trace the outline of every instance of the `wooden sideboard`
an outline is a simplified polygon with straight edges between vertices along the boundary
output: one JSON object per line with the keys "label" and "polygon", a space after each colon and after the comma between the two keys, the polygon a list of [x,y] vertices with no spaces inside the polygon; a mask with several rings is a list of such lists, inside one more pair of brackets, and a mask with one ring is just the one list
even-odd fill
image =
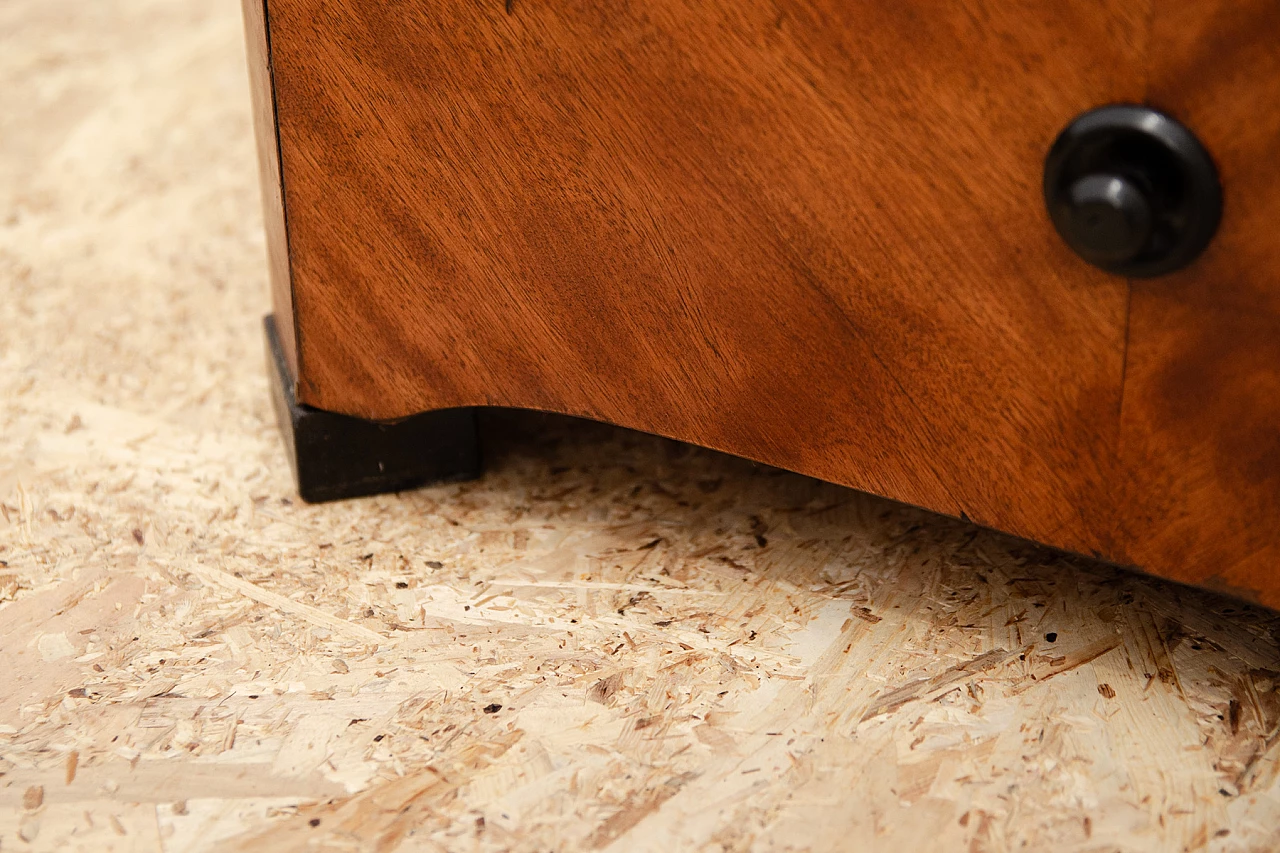
{"label": "wooden sideboard", "polygon": [[[474,472],[470,409],[495,405],[568,413],[680,439],[975,521],[1034,540],[1280,605],[1280,189],[1280,3],[1275,0],[1005,0],[862,2],[795,0],[617,2],[318,0],[244,0],[271,258],[281,402],[305,497],[334,498]],[[1179,270],[1123,275],[1089,264],[1059,235],[1046,205],[1045,158],[1063,130],[1092,109],[1117,103],[1151,107],[1189,131],[1208,153],[1221,188],[1221,218],[1207,246]]]}

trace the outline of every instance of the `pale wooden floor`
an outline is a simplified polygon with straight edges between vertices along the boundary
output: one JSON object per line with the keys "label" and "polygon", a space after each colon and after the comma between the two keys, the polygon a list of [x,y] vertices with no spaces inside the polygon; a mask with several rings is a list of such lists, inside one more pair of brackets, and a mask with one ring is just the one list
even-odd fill
{"label": "pale wooden floor", "polygon": [[0,16],[0,850],[572,850],[576,849],[1153,850],[1280,850],[1279,621],[1238,603],[1089,565],[859,495],[655,439],[589,425],[506,417],[491,423],[491,473],[477,482],[318,508],[296,502],[268,409],[259,328],[267,293],[238,6],[234,0],[7,0]]}

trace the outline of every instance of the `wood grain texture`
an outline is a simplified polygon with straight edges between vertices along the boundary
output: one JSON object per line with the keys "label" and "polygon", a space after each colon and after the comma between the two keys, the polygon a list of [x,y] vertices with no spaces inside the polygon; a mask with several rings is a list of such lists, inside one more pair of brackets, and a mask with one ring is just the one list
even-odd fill
{"label": "wood grain texture", "polygon": [[569,419],[502,413],[486,434],[490,473],[473,482],[317,506],[298,501],[266,392],[258,332],[268,290],[241,23],[236,5],[198,0],[7,0],[0,8],[0,115],[24,115],[0,135],[0,167],[22,172],[0,183],[0,209],[18,214],[0,229],[0,612],[0,851],[73,853],[380,850],[384,853],[574,853],[601,850],[848,851],[879,853],[1046,851],[1053,853],[1256,853],[1280,849],[1280,617],[1217,595],[1061,555],[859,493],[664,440]]}
{"label": "wood grain texture", "polygon": [[1218,584],[1241,592],[1260,591],[1272,605],[1280,605],[1280,538],[1275,533],[1280,514],[1280,242],[1275,232],[1280,210],[1280,5],[1272,0],[1163,0],[1153,22],[1149,100],[1192,126],[1214,156],[1224,185],[1224,217],[1216,239],[1197,263],[1174,275],[1133,284],[1122,438],[1122,464],[1131,477],[1124,507],[1126,559],[1188,582]]}
{"label": "wood grain texture", "polygon": [[707,4],[675,0],[645,7],[587,2],[544,4],[461,3],[424,13],[406,4],[278,0],[269,4],[302,358],[299,398],[319,408],[385,419],[435,407],[494,404],[562,411],[681,438],[1086,551],[1100,544],[1078,531],[1103,529],[1102,517],[1078,518],[1112,467],[1107,448],[1119,406],[1125,285],[1073,262],[1039,212],[1039,161],[1063,121],[1091,104],[1139,96],[1143,8],[1127,4],[1104,16],[1078,6],[996,2],[943,10],[930,3],[852,5],[838,2]]}
{"label": "wood grain texture", "polygon": [[295,322],[288,252],[288,238],[280,164],[280,156],[271,65],[270,42],[265,6],[262,0],[242,0],[242,6],[260,181],[261,185],[273,311],[285,358],[294,377],[299,375]]}
{"label": "wood grain texture", "polygon": [[[1241,87],[1240,103],[1274,101],[1271,85],[1244,71],[1275,56],[1264,36],[1274,4],[971,2],[848,3],[820,0],[704,4],[686,0],[639,4],[465,2],[441,8],[349,0],[268,0],[271,44],[291,249],[302,403],[368,418],[393,418],[438,407],[498,405],[564,412],[674,437],[908,502],[1051,544],[1188,579],[1262,590],[1276,557],[1262,523],[1280,493],[1274,435],[1258,436],[1277,415],[1274,372],[1250,367],[1276,339],[1249,349],[1236,334],[1235,309],[1274,297],[1275,256],[1253,245],[1273,203],[1233,201],[1232,186],[1263,192],[1276,167],[1261,162],[1277,122],[1235,139],[1239,115],[1210,111]],[[1081,263],[1051,231],[1039,193],[1043,156],[1058,131],[1087,107],[1151,99],[1204,133],[1230,184],[1223,239],[1184,276],[1130,285]],[[1257,284],[1229,299],[1217,282],[1244,276]],[[1223,407],[1205,415],[1205,390],[1229,387]],[[1265,310],[1248,317],[1261,333],[1274,327]],[[1213,64],[1239,46],[1241,59]]]}

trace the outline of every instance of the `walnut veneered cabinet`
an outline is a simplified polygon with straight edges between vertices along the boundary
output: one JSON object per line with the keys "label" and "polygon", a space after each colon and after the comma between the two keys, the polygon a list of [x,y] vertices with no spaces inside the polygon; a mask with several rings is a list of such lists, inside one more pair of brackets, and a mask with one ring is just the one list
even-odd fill
{"label": "walnut veneered cabinet", "polygon": [[245,0],[274,292],[274,340],[285,426],[294,441],[301,492],[311,500],[384,490],[475,472],[474,407],[522,407],[581,416],[689,441],[1185,581],[1215,585],[1280,606],[1280,236],[1280,0]]}

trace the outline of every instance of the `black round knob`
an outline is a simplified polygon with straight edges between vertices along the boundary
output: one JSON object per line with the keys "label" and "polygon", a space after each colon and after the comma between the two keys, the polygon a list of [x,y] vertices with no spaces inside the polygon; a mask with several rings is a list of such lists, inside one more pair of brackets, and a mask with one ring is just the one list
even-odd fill
{"label": "black round knob", "polygon": [[1044,193],[1050,217],[1060,236],[1081,258],[1109,272],[1134,277],[1156,276],[1179,269],[1194,260],[1210,242],[1222,215],[1221,189],[1213,162],[1199,141],[1185,127],[1163,113],[1143,106],[1115,105],[1090,110],[1077,118],[1058,137],[1045,160]]}
{"label": "black round knob", "polygon": [[1078,179],[1070,186],[1063,226],[1066,230],[1068,242],[1090,262],[1102,265],[1125,262],[1139,255],[1148,243],[1152,229],[1151,207],[1141,187],[1123,176],[1115,174],[1093,174]]}

